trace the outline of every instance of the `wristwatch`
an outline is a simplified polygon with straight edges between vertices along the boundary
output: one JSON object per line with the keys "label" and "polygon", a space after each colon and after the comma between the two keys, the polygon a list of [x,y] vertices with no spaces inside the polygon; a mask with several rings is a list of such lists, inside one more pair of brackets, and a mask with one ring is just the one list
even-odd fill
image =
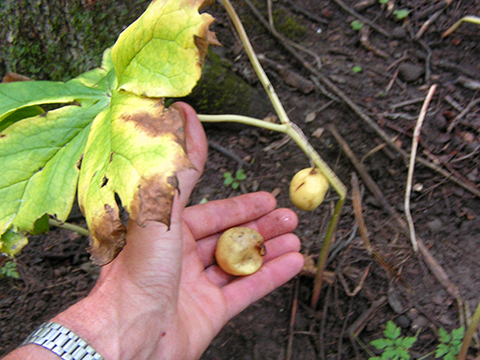
{"label": "wristwatch", "polygon": [[62,359],[67,360],[104,360],[104,358],[92,348],[89,344],[67,328],[59,324],[51,322],[46,322],[26,338],[24,342],[19,346],[23,346],[29,344],[37,344],[52,351]]}

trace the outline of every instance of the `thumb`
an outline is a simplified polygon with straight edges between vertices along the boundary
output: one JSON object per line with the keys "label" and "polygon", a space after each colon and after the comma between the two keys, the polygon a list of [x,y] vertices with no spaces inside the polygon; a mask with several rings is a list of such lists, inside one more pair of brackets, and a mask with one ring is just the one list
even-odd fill
{"label": "thumb", "polygon": [[179,275],[181,271],[182,249],[182,232],[183,210],[187,203],[191,193],[203,170],[207,156],[208,145],[205,133],[194,109],[185,103],[178,102],[172,106],[180,112],[184,119],[184,125],[186,148],[187,154],[194,167],[177,173],[179,188],[175,193],[171,215],[170,228],[159,222],[149,221],[142,227],[138,226],[134,221],[130,220],[127,227],[127,242],[125,247],[111,264],[123,267],[132,275],[136,273],[136,277],[146,280],[150,272],[160,273],[165,270],[169,273],[173,272]]}

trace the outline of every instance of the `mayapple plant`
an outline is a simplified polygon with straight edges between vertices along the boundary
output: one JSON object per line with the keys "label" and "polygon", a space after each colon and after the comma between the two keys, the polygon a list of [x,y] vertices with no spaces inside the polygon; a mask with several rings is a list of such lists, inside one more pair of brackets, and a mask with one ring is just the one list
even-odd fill
{"label": "mayapple plant", "polygon": [[[126,229],[120,217],[120,203],[132,220],[142,226],[148,221],[158,221],[169,225],[172,202],[177,183],[176,172],[193,167],[186,154],[182,113],[174,107],[165,107],[164,99],[187,96],[201,77],[203,62],[209,45],[221,45],[209,28],[214,20],[212,16],[201,11],[211,0],[154,0],[140,18],[122,32],[113,47],[104,51],[102,65],[67,82],[25,81],[0,84],[0,163],[2,167],[0,178],[0,253],[15,255],[28,243],[26,235],[48,230],[49,223],[64,224],[70,212],[77,193],[80,208],[87,221],[91,256],[95,264],[104,265],[113,260],[124,246]],[[202,122],[236,122],[257,126],[289,135],[308,157],[313,173],[321,172],[340,196],[325,237],[319,262],[312,303],[317,301],[329,247],[346,194],[345,187],[309,143],[299,128],[291,122],[258,60],[239,19],[228,0],[222,2],[235,25],[247,53],[280,119],[279,124],[237,115],[198,115]],[[61,103],[63,106],[45,112],[42,106]],[[325,185],[322,198],[327,190]]]}

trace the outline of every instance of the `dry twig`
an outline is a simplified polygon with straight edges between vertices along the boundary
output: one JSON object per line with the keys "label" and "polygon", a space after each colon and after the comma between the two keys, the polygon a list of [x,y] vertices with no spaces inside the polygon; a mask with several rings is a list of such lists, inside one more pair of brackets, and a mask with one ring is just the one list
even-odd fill
{"label": "dry twig", "polygon": [[298,300],[300,284],[300,283],[298,276],[295,280],[294,291],[292,305],[290,321],[289,328],[288,340],[286,353],[285,360],[290,360],[292,356],[293,343],[294,339],[294,328],[296,316],[298,305]]}
{"label": "dry twig", "polygon": [[[335,126],[332,124],[328,127],[341,146],[343,151],[352,162],[355,168],[356,168],[367,187],[388,214],[393,217],[396,221],[394,225],[398,231],[407,236],[409,236],[409,230],[406,222],[387,200],[378,186],[368,173],[363,165],[358,160],[353,152],[340,135]],[[460,314],[460,321],[462,325],[464,321],[463,301],[458,289],[451,281],[443,268],[435,259],[431,254],[421,238],[417,237],[418,248],[429,268],[431,272],[437,280],[454,299],[456,299]]]}
{"label": "dry twig", "polygon": [[373,22],[363,16],[359,14],[348,6],[348,5],[343,2],[343,0],[334,0],[334,2],[347,12],[349,13],[365,24],[369,25],[371,27],[380,33],[388,38],[390,37],[390,34],[385,30]]}
{"label": "dry twig", "polygon": [[410,202],[413,178],[413,174],[415,165],[415,160],[417,152],[419,138],[421,130],[429,105],[437,87],[434,83],[430,88],[426,98],[421,109],[414,131],[413,135],[412,146],[408,171],[405,195],[405,214],[410,233],[410,238],[414,251],[417,252],[418,250],[418,246],[415,233],[415,229],[410,209]]}
{"label": "dry twig", "polygon": [[456,116],[449,125],[447,129],[447,133],[450,133],[453,129],[460,121],[462,118],[470,112],[473,107],[479,103],[480,103],[480,98],[470,101],[470,102],[461,113]]}
{"label": "dry twig", "polygon": [[[313,74],[312,80],[315,82],[315,78],[324,84],[339,98],[343,101],[364,121],[392,148],[401,154],[404,159],[408,161],[409,154],[398,146],[375,121],[363,112],[361,108],[333,83],[325,76],[324,76],[289,45],[286,43],[282,42],[282,38],[277,38],[287,51],[308,70]],[[415,161],[437,172],[451,181],[462,187],[476,196],[480,198],[480,190],[475,187],[473,187],[460,178],[422,157],[417,157]],[[263,25],[275,36],[267,22],[249,0],[245,0],[246,3],[251,9],[254,14]]]}

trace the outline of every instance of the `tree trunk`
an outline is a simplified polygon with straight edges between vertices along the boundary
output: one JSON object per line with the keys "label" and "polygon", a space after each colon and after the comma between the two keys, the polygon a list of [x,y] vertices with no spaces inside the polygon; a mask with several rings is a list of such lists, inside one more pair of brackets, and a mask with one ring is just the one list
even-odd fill
{"label": "tree trunk", "polygon": [[36,80],[67,80],[100,65],[103,51],[108,47],[113,45],[120,32],[137,18],[146,8],[151,1],[144,0],[0,0],[0,59],[0,77],[4,76],[6,72],[16,72],[30,77]]}

